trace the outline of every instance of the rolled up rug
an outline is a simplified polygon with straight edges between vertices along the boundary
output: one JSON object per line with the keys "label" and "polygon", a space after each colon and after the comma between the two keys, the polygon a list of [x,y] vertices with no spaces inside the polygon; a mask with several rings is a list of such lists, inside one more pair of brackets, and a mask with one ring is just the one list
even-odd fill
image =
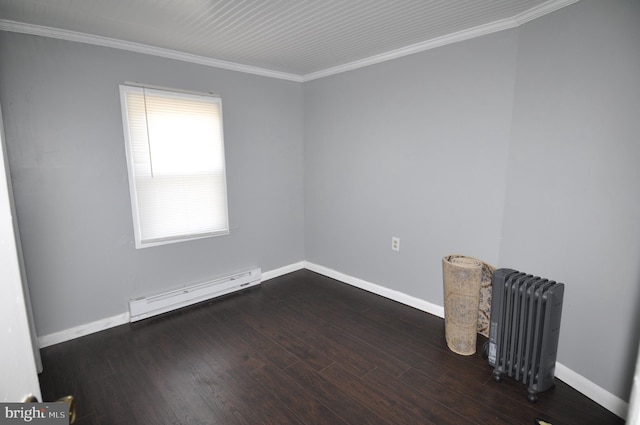
{"label": "rolled up rug", "polygon": [[445,334],[447,345],[453,352],[463,355],[473,355],[476,350],[477,333],[481,333],[488,337],[488,332],[491,298],[491,282],[493,267],[477,259],[461,255],[449,255],[442,259],[443,269],[444,301],[445,319]]}
{"label": "rolled up rug", "polygon": [[480,293],[478,315],[478,333],[483,335],[488,338],[489,337],[492,288],[492,283],[493,275],[495,271],[495,267],[489,264],[483,262],[483,269],[482,273]]}

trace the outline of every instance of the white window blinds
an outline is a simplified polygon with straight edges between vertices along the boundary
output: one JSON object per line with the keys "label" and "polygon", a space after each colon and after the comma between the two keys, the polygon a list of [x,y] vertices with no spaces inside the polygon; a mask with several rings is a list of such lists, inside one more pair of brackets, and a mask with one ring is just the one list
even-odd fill
{"label": "white window blinds", "polygon": [[221,100],[217,97],[122,85],[120,88],[135,236],[137,248],[212,236],[228,234],[228,219]]}

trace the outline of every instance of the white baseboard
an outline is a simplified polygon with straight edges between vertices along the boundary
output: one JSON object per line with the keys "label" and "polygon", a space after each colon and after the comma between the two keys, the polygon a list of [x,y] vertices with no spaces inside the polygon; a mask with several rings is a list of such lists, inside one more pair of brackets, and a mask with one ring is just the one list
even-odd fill
{"label": "white baseboard", "polygon": [[[315,272],[342,282],[368,291],[437,316],[444,319],[444,307],[429,302],[391,289],[350,276],[326,267],[305,261],[305,268]],[[628,403],[607,391],[591,381],[560,363],[556,363],[555,376],[562,381],[621,418],[626,419]]]}
{"label": "white baseboard", "polygon": [[[366,281],[311,262],[303,261],[262,273],[262,282],[302,269],[306,269],[345,283],[390,299],[442,318],[444,318],[444,307],[371,282]],[[628,408],[628,403],[607,391],[578,373],[557,362],[555,373],[556,377],[621,418],[625,419]],[[117,315],[50,334],[38,338],[39,346],[42,348],[67,341],[124,324],[129,323],[129,313],[125,312]]]}
{"label": "white baseboard", "polygon": [[[101,319],[90,323],[84,324],[57,332],[37,337],[39,348],[43,348],[64,342],[124,324],[129,323],[129,312],[125,312],[114,316]],[[262,273],[261,280],[263,282],[291,272],[299,270],[304,268],[304,262],[300,262]]]}
{"label": "white baseboard", "polygon": [[281,276],[295,271],[300,270],[305,268],[305,261],[300,262],[296,263],[262,273],[262,282]]}
{"label": "white baseboard", "polygon": [[630,404],[607,391],[578,373],[557,362],[555,372],[555,376],[570,386],[605,408],[625,420],[628,410]]}
{"label": "white baseboard", "polygon": [[81,325],[50,334],[38,337],[38,341],[40,348],[47,347],[104,330],[130,322],[129,321],[129,313],[125,312],[117,315],[102,319],[89,323]]}
{"label": "white baseboard", "polygon": [[309,262],[305,262],[305,268],[309,270],[365,290],[426,312],[435,315],[444,319],[444,307],[429,302],[392,289],[341,273],[332,269]]}

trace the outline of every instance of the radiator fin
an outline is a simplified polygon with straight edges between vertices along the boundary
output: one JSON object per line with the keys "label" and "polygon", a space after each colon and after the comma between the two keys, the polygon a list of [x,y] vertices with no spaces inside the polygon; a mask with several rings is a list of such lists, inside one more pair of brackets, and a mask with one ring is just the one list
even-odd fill
{"label": "radiator fin", "polygon": [[494,380],[500,381],[504,373],[528,386],[529,400],[535,402],[538,393],[546,390],[554,385],[554,376],[564,291],[564,284],[509,269],[499,269],[494,272],[492,287],[492,301],[490,330],[488,352],[490,365],[494,367]]}

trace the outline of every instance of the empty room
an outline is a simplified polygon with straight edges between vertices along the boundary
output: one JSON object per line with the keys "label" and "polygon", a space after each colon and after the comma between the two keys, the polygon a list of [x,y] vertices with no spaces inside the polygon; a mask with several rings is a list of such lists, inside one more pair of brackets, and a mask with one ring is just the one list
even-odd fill
{"label": "empty room", "polygon": [[[640,4],[637,0],[452,0],[264,1],[0,0],[0,119],[4,175],[0,189],[2,298],[1,401],[14,408],[29,398],[43,405],[71,395],[66,421],[78,424],[599,424],[640,423],[636,369],[640,331]],[[495,375],[489,332],[474,332],[469,353],[456,352],[449,337],[456,311],[446,302],[445,263],[453,255],[479,260],[488,271],[512,270],[562,283],[564,290],[550,370],[554,385],[532,395],[525,378]]]}

